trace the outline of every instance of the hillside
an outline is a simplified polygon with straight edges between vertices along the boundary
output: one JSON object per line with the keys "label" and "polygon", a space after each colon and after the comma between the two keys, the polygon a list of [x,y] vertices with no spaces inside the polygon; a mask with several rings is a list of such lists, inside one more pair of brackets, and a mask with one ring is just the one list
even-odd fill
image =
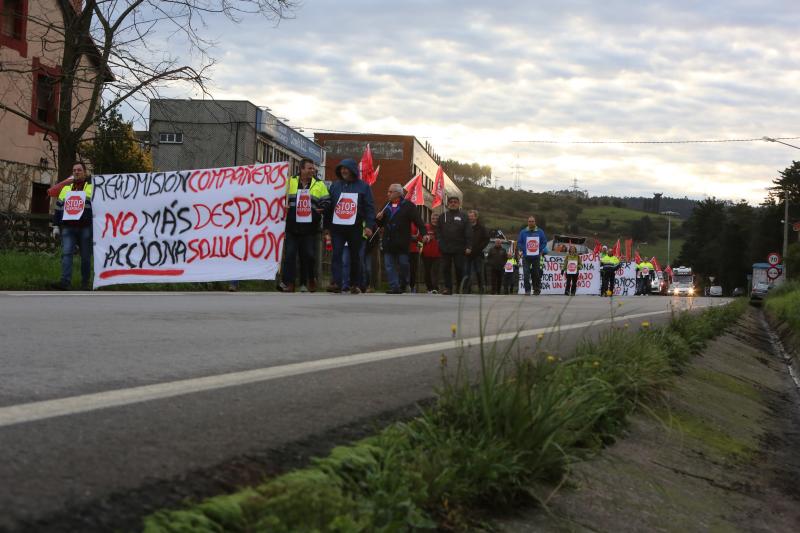
{"label": "hillside", "polygon": [[[662,264],[666,264],[668,216],[625,207],[624,201],[608,198],[579,198],[553,193],[539,193],[484,187],[466,181],[458,183],[464,193],[464,209],[477,209],[488,228],[501,230],[508,236],[514,236],[525,224],[528,216],[532,214],[537,217],[537,223],[550,235],[559,233],[589,237],[589,245],[594,238],[611,247],[619,239],[623,240],[632,237],[644,256],[656,256]],[[682,220],[672,217],[671,232],[671,258],[674,263],[683,242]]]}

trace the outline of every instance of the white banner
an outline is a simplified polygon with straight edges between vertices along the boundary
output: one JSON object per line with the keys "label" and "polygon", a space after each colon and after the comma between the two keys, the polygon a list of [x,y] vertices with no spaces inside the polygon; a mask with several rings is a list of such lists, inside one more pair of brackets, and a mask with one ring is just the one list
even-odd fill
{"label": "white banner", "polygon": [[94,288],[114,284],[165,282],[198,282],[255,279],[274,279],[280,263],[283,247],[286,209],[285,202],[288,162],[223,168],[153,173],[104,175],[93,176]]}
{"label": "white banner", "polygon": [[[541,294],[548,294],[563,295],[565,290],[566,276],[561,273],[564,260],[564,256],[546,255],[542,267]],[[576,295],[599,295],[601,286],[601,280],[599,259],[592,259],[593,254],[581,254],[582,266],[578,276]],[[619,267],[616,272],[614,295],[634,295],[636,283],[636,265],[632,262],[620,262]],[[524,294],[523,271],[520,267],[519,292]]]}

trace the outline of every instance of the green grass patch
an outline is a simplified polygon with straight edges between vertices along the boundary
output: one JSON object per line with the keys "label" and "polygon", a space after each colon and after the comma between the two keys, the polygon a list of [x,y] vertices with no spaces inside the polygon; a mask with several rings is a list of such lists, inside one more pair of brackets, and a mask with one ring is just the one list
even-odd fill
{"label": "green grass patch", "polygon": [[[653,328],[644,323],[638,332],[614,327],[597,341],[584,343],[565,361],[537,349],[533,356],[523,355],[517,342],[500,346],[485,337],[477,370],[467,365],[463,355],[450,362],[442,356],[442,382],[436,403],[412,421],[394,424],[372,437],[334,449],[328,457],[313,460],[309,467],[288,473],[233,495],[222,495],[177,511],[164,510],[145,518],[145,532],[294,531],[391,531],[469,528],[476,507],[500,508],[531,497],[531,483],[560,481],[570,464],[616,439],[630,412],[657,399],[691,357],[742,313],[746,305],[733,304],[697,313],[676,315],[667,327]],[[732,439],[687,417],[676,419],[685,432],[728,454],[743,456],[748,451]]]}
{"label": "green grass patch", "polygon": [[761,401],[761,394],[756,387],[744,381],[733,376],[716,371],[700,368],[695,368],[692,373],[704,383],[712,385],[737,395],[759,402]]}
{"label": "green grass patch", "polygon": [[766,311],[778,319],[785,322],[796,334],[800,334],[800,282],[796,281],[791,281],[785,283],[771,291],[764,304]]}
{"label": "green grass patch", "polygon": [[732,436],[718,427],[711,425],[708,420],[685,411],[673,411],[664,414],[669,421],[669,426],[679,431],[688,437],[698,442],[725,461],[743,462],[751,458],[756,450],[747,443]]}
{"label": "green grass patch", "polygon": [[[50,284],[60,281],[61,273],[61,253],[32,253],[12,251],[0,252],[0,290],[50,290]],[[164,283],[128,284],[105,287],[99,290],[112,291],[224,291],[228,289],[228,282],[209,282],[207,283]],[[275,291],[275,281],[248,280],[240,282],[239,291]],[[74,255],[73,260],[73,276],[71,288],[77,291],[80,287],[80,267],[81,261],[79,255]]]}

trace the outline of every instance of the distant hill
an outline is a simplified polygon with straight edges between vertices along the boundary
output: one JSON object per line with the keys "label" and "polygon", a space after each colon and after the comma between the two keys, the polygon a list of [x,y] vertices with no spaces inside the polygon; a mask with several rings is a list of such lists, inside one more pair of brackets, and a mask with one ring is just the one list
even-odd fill
{"label": "distant hill", "polygon": [[653,211],[644,210],[645,205],[651,210],[657,207],[661,211],[674,211],[680,213],[680,217],[672,217],[670,256],[673,261],[678,254],[683,241],[682,223],[694,207],[694,201],[686,199],[659,198],[659,202],[643,198],[588,197],[571,195],[566,191],[542,193],[481,186],[468,181],[458,182],[464,194],[464,208],[477,209],[488,228],[501,230],[508,238],[515,238],[530,214],[536,216],[537,222],[549,236],[555,233],[589,237],[590,247],[594,239],[611,246],[619,239],[633,238],[643,255],[654,255],[666,265],[668,217]]}

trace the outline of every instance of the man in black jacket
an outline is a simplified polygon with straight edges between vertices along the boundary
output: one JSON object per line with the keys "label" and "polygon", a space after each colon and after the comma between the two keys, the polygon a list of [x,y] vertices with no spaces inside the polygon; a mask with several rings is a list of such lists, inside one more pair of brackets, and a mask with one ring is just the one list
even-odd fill
{"label": "man in black jacket", "polygon": [[489,232],[479,219],[478,211],[473,209],[468,211],[468,218],[472,228],[471,252],[467,254],[465,261],[466,262],[465,275],[466,282],[464,288],[464,293],[470,293],[473,273],[477,278],[479,291],[482,295],[484,291],[484,260],[483,251],[489,243],[490,239]]}
{"label": "man in black jacket", "polygon": [[403,198],[403,188],[399,183],[390,184],[388,191],[388,201],[385,207],[376,215],[376,221],[378,225],[384,228],[383,241],[384,260],[389,284],[388,294],[401,294],[408,280],[409,264],[409,243],[411,236],[411,226],[412,222],[416,225],[425,243],[428,239],[424,224],[415,205]]}
{"label": "man in black jacket", "polygon": [[472,238],[472,228],[467,215],[460,208],[460,198],[456,196],[448,197],[447,210],[440,216],[437,228],[437,237],[440,246],[441,258],[442,278],[444,282],[444,288],[441,294],[453,294],[453,287],[451,269],[455,269],[457,283],[461,285],[463,278],[465,254],[471,254]]}

